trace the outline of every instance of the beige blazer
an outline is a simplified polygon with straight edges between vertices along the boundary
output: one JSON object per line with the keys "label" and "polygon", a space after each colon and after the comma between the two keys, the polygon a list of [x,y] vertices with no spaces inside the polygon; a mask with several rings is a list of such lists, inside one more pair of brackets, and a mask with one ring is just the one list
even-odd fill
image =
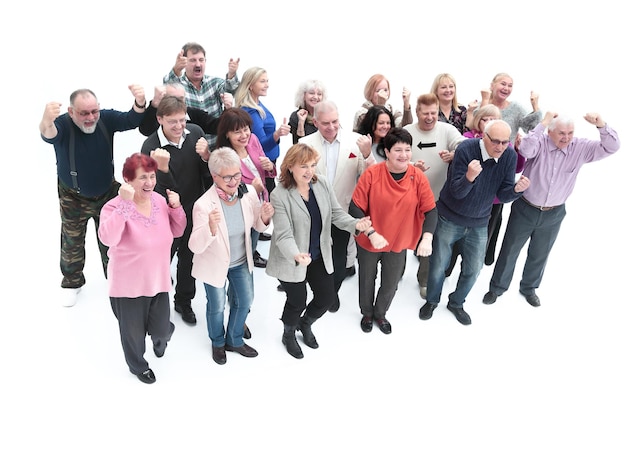
{"label": "beige blazer", "polygon": [[[227,224],[223,214],[220,199],[217,193],[215,184],[210,189],[203,194],[194,204],[192,213],[193,225],[188,244],[190,250],[194,253],[192,267],[192,276],[204,283],[217,287],[224,287],[230,263],[230,245]],[[253,272],[253,258],[251,246],[251,237],[249,229],[253,227],[257,231],[262,232],[267,229],[260,216],[260,202],[253,186],[247,185],[248,191],[240,200],[243,215],[245,230],[245,245],[249,272]],[[212,235],[209,225],[209,213],[214,209],[218,209],[222,215],[216,235]]]}
{"label": "beige blazer", "polygon": [[[296,188],[286,189],[278,182],[269,199],[275,210],[273,218],[273,230],[266,270],[266,274],[287,282],[299,282],[304,281],[306,277],[307,267],[296,263],[294,256],[300,253],[308,253],[311,224],[311,218],[305,203]],[[319,207],[322,220],[320,243],[322,257],[326,270],[329,274],[333,273],[331,227],[332,223],[339,228],[354,234],[356,224],[358,220],[352,217],[340,206],[328,181],[324,176],[318,174],[318,182],[310,184]]]}
{"label": "beige blazer", "polygon": [[[371,153],[366,160],[360,152],[356,142],[360,134],[340,129],[338,133],[337,138],[340,144],[340,148],[335,175],[332,186],[338,201],[342,208],[347,211],[357,182],[359,177],[368,166],[376,163],[375,157]],[[326,150],[324,147],[324,139],[319,131],[310,135],[300,138],[299,143],[307,144],[313,148],[321,155],[316,169],[316,173],[327,176],[327,163]]]}

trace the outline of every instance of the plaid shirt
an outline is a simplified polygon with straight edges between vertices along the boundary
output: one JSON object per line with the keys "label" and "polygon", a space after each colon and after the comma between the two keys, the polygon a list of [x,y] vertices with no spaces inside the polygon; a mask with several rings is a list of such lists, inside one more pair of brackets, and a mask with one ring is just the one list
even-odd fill
{"label": "plaid shirt", "polygon": [[[239,85],[239,80],[237,74],[231,79],[224,79],[205,75],[203,79],[199,90],[192,84],[183,72],[179,78],[172,69],[170,72],[163,79],[164,84],[177,82],[180,83],[185,87],[186,97],[186,104],[190,107],[201,109],[215,117],[219,117],[223,111],[223,105],[219,95],[226,92],[233,94]],[[214,135],[207,134],[206,137],[209,143],[209,148],[214,149],[217,137]]]}

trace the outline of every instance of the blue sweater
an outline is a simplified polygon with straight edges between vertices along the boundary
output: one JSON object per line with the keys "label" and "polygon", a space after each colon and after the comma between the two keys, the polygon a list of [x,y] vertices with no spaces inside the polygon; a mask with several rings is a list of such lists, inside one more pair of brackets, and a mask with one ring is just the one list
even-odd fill
{"label": "blue sweater", "polygon": [[271,161],[275,163],[280,153],[279,143],[275,141],[273,136],[276,129],[276,122],[271,112],[259,101],[259,106],[262,107],[266,115],[265,119],[261,118],[260,113],[255,109],[248,107],[240,107],[248,112],[252,120],[251,130],[258,138],[265,154]]}
{"label": "blue sweater", "polygon": [[[515,200],[523,194],[514,192],[517,154],[509,145],[497,162],[490,160],[483,162],[480,146],[480,139],[468,139],[460,144],[456,149],[454,157],[448,169],[446,181],[441,191],[437,207],[439,215],[458,225],[465,227],[483,227],[488,225],[492,206],[495,196],[503,203]],[[475,159],[481,161],[482,171],[473,182],[469,182],[466,177],[468,164]]]}

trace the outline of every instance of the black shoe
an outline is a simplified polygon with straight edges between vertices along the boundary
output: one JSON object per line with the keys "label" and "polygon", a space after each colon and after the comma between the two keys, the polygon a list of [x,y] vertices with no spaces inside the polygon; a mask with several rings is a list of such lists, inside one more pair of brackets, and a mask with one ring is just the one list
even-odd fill
{"label": "black shoe", "polygon": [[420,309],[419,314],[419,318],[422,320],[427,320],[431,318],[434,310],[437,308],[437,304],[435,304],[427,302]]}
{"label": "black shoe", "polygon": [[372,331],[373,325],[373,318],[369,316],[363,316],[360,323],[361,328],[363,332],[368,333]]}
{"label": "black shoe", "polygon": [[264,233],[260,233],[259,238],[260,241],[270,241],[271,239],[271,234]]}
{"label": "black shoe", "polygon": [[267,264],[267,260],[260,255],[257,251],[255,251],[253,259],[254,266],[258,268],[265,268]]}
{"label": "black shoe", "polygon": [[469,325],[471,324],[471,320],[470,316],[466,313],[462,307],[460,308],[453,308],[448,305],[447,308],[449,311],[453,313],[456,318],[458,322],[464,325]]}
{"label": "black shoe", "polygon": [[227,359],[226,357],[225,346],[219,347],[212,346],[212,357],[214,361],[218,364],[222,365],[226,363]]}
{"label": "black shoe", "polygon": [[390,323],[384,317],[382,318],[378,318],[374,320],[377,324],[380,330],[385,334],[389,334],[393,331],[392,330]]}
{"label": "black shoe", "polygon": [[340,306],[340,302],[338,298],[336,302],[328,308],[328,312],[335,313],[339,310]]}
{"label": "black shoe", "polygon": [[536,307],[540,307],[541,305],[539,297],[534,293],[528,294],[522,293],[520,290],[520,293],[524,296],[526,300],[531,306]]}
{"label": "black shoe", "polygon": [[175,305],[175,311],[181,314],[182,320],[190,325],[194,325],[197,323],[195,314],[192,309],[191,306],[187,305],[183,306],[179,305]]}
{"label": "black shoe", "polygon": [[309,317],[305,316],[300,319],[298,327],[297,327],[301,332],[303,336],[303,342],[309,347],[316,350],[319,346],[314,335],[312,331],[311,326],[313,322]]}
{"label": "black shoe", "polygon": [[251,332],[247,324],[244,324],[244,328],[243,337],[245,339],[251,339],[252,335],[251,336]]}
{"label": "black shoe", "polygon": [[147,384],[151,384],[155,382],[156,378],[152,370],[150,369],[149,369],[145,371],[136,375],[138,379],[142,382]]}
{"label": "black shoe", "polygon": [[356,275],[356,270],[354,264],[353,266],[346,268],[345,276],[347,277],[351,277]]}
{"label": "black shoe", "polygon": [[282,284],[279,284],[277,287],[277,291],[281,292],[285,292],[285,290]]}
{"label": "black shoe", "polygon": [[227,351],[236,352],[245,357],[254,357],[258,356],[258,353],[255,349],[244,343],[242,346],[236,347],[226,344],[225,349]]}
{"label": "black shoe", "polygon": [[285,330],[282,337],[282,342],[286,347],[288,353],[295,358],[302,359],[304,356],[295,336],[296,327],[291,327],[285,326]]}
{"label": "black shoe", "polygon": [[488,291],[484,296],[482,302],[485,304],[489,305],[495,303],[498,297],[498,295],[492,291]]}

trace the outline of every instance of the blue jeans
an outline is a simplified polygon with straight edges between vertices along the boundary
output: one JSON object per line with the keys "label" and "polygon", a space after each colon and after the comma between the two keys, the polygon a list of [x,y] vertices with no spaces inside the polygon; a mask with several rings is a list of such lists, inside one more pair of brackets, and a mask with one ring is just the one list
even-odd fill
{"label": "blue jeans", "polygon": [[433,239],[433,249],[430,258],[430,265],[427,290],[427,303],[438,304],[440,300],[443,285],[445,278],[445,271],[449,264],[454,245],[458,241],[461,258],[461,271],[455,291],[449,295],[449,306],[453,308],[462,308],[466,298],[475,283],[482,268],[486,251],[487,235],[487,226],[474,228],[461,226],[453,223],[440,215]]}
{"label": "blue jeans", "polygon": [[248,269],[247,263],[229,269],[227,275],[230,310],[226,332],[224,328],[224,312],[226,301],[227,286],[217,287],[204,283],[207,300],[206,314],[208,334],[213,346],[221,347],[227,344],[234,347],[239,347],[244,344],[243,337],[244,325],[254,297],[253,276]]}

